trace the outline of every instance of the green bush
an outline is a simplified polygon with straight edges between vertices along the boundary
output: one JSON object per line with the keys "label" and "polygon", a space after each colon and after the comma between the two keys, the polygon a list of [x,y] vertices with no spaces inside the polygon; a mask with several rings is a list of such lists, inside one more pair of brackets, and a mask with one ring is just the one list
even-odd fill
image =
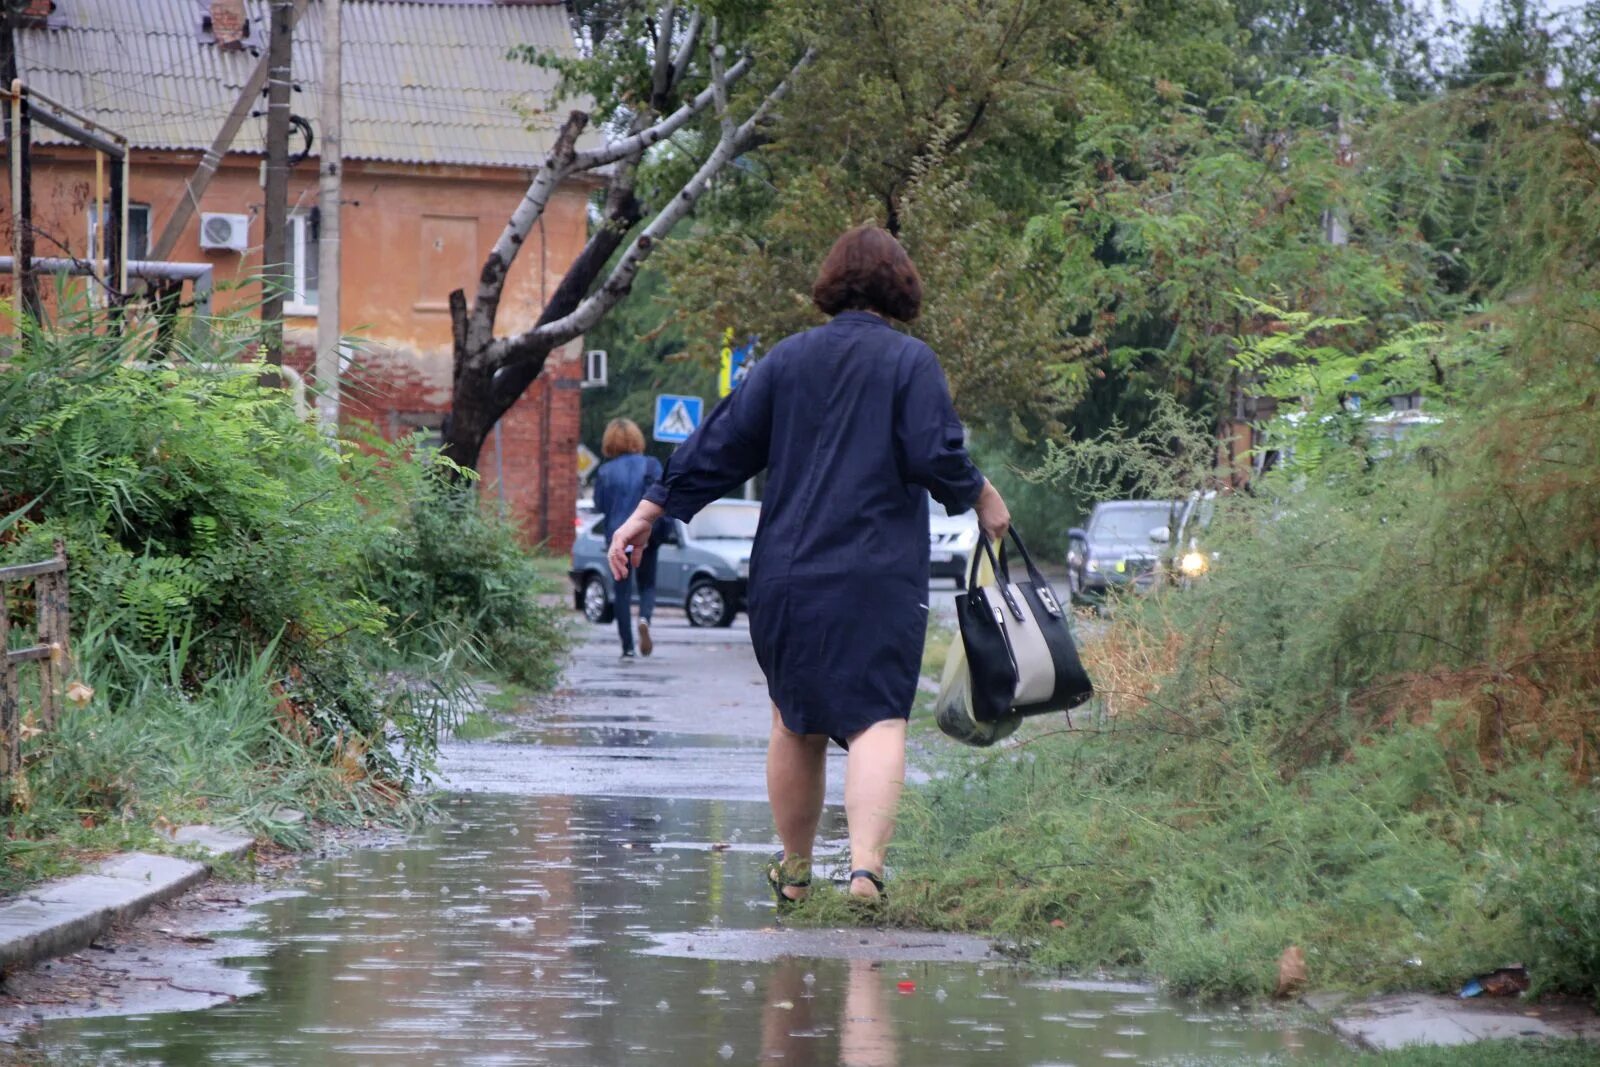
{"label": "green bush", "polygon": [[152,359],[153,337],[136,329],[119,338],[97,331],[87,310],[68,308],[53,328],[22,322],[0,382],[0,564],[47,557],[60,539],[71,559],[72,617],[77,675],[96,691],[93,702],[29,744],[28,817],[12,825],[11,855],[39,855],[23,841],[62,831],[71,819],[102,825],[112,819],[145,825],[169,808],[214,803],[247,824],[289,799],[323,809],[341,795],[347,811],[365,811],[427,772],[442,728],[465,709],[469,674],[500,671],[534,684],[551,680],[562,641],[556,617],[538,606],[539,576],[508,526],[485,515],[449,464],[411,440],[389,443],[370,435],[335,444],[297,416],[285,391],[260,385],[256,374],[201,369],[247,356],[255,339],[244,320],[217,320],[206,347],[168,365]]}

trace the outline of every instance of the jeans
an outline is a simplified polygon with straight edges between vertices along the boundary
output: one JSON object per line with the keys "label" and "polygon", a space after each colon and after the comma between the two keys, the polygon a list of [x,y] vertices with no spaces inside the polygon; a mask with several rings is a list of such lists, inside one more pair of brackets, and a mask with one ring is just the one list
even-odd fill
{"label": "jeans", "polygon": [[632,619],[632,592],[637,580],[641,619],[647,622],[652,619],[655,602],[656,568],[659,545],[647,547],[635,568],[623,580],[614,580],[613,601],[615,618],[623,652],[633,652],[634,642]]}

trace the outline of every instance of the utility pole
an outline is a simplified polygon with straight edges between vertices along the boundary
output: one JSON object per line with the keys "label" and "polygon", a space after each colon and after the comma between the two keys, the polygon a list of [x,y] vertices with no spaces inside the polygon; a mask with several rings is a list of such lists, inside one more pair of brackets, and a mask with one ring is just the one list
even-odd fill
{"label": "utility pole", "polygon": [[286,250],[288,219],[288,141],[290,126],[290,96],[292,89],[292,37],[293,15],[292,0],[271,0],[268,58],[268,94],[264,224],[263,277],[266,286],[261,311],[264,334],[264,356],[269,365],[281,366],[283,357],[283,321],[284,287],[289,274]]}
{"label": "utility pole", "polygon": [[318,415],[323,432],[331,437],[338,433],[340,398],[340,270],[341,262],[340,221],[342,170],[341,0],[323,0],[323,44],[321,102],[319,291],[315,376],[319,388]]}

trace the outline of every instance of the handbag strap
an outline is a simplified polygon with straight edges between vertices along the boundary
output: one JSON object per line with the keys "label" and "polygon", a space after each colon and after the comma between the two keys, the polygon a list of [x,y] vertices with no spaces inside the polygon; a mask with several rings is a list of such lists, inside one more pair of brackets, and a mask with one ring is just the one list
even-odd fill
{"label": "handbag strap", "polygon": [[[1053,618],[1061,618],[1063,613],[1053,588],[1038,569],[1024,543],[1016,526],[1012,524],[1009,533],[1023,559],[1025,567],[1034,588],[1040,595],[1040,600]],[[1006,547],[1002,541],[999,557],[1001,570],[1005,575],[1006,585],[1010,584]]]}
{"label": "handbag strap", "polygon": [[[988,537],[981,534],[979,541],[995,575],[997,588],[1014,618],[1020,622],[1025,620],[1026,616],[1012,594],[1008,571],[996,557],[995,550]],[[974,551],[970,567],[968,581],[968,590],[978,589],[979,556]],[[1004,559],[1005,548],[1003,542],[1000,547],[1000,560]]]}

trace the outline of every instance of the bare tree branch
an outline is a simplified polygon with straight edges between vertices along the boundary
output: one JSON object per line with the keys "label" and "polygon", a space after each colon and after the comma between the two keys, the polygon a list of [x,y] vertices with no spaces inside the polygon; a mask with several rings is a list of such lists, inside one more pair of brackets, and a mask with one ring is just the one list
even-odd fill
{"label": "bare tree branch", "polygon": [[[571,172],[590,170],[622,159],[640,155],[648,148],[668,138],[716,100],[716,85],[711,85],[664,119],[636,133],[600,148],[580,152],[574,155]],[[748,55],[726,71],[723,84],[730,86],[747,74],[753,63]]]}
{"label": "bare tree branch", "polygon": [[697,9],[692,12],[676,57],[673,64],[672,80],[674,85],[681,84],[686,74],[688,65],[692,58],[702,24],[702,13]]}
{"label": "bare tree branch", "polygon": [[628,248],[601,287],[569,314],[509,339],[498,340],[490,346],[489,363],[498,366],[526,351],[548,351],[588,331],[627,294],[644,260],[690,210],[714,177],[753,140],[758,127],[776,104],[786,96],[796,76],[815,60],[815,50],[808,50],[784,79],[768,95],[746,121],[719,139],[714,149],[695,174]]}
{"label": "bare tree branch", "polygon": [[714,94],[717,115],[721,131],[721,137],[725,139],[733,135],[734,126],[729,107],[724,68],[725,49],[720,40],[718,20],[713,18],[710,25],[709,56],[711,71],[711,88]]}
{"label": "bare tree branch", "polygon": [[670,102],[672,66],[672,33],[675,21],[676,9],[675,0],[667,0],[661,11],[658,21],[652,78],[651,107],[658,113],[663,112]]}
{"label": "bare tree branch", "polygon": [[663,119],[599,149],[577,153],[575,144],[590,119],[586,112],[573,111],[557,135],[556,141],[484,262],[468,325],[467,350],[474,365],[486,365],[487,354],[492,347],[494,326],[505,281],[523,242],[548,205],[549,198],[567,176],[614,163],[636,160],[653,145],[669,137],[716,100],[719,92],[726,98],[726,87],[749,71],[751,63],[747,56],[695,97]]}
{"label": "bare tree branch", "polygon": [[492,340],[494,324],[506,277],[521,245],[535,223],[542,215],[553,192],[570,172],[577,138],[587,125],[589,117],[586,112],[574,110],[564,123],[549,154],[514,211],[485,261],[481,272],[466,339],[468,351],[478,352]]}

